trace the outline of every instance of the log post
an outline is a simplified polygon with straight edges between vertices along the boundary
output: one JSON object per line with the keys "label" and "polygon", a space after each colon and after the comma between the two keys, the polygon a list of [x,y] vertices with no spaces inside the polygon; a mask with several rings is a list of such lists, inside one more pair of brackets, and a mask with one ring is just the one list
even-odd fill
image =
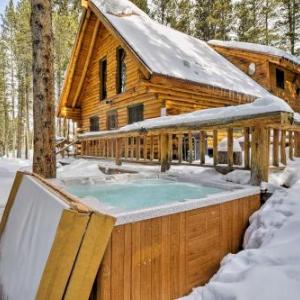
{"label": "log post", "polygon": [[244,163],[245,169],[249,169],[250,167],[250,130],[247,126],[245,129],[244,127]]}
{"label": "log post", "polygon": [[294,149],[295,147],[294,156],[296,157],[300,157],[300,132],[294,132]]}
{"label": "log post", "polygon": [[233,128],[228,128],[227,131],[227,158],[228,166],[231,167],[233,166]]}
{"label": "log post", "polygon": [[128,159],[129,154],[128,143],[128,139],[130,138],[126,137],[123,139],[125,139],[125,143],[124,148],[125,146],[125,151],[124,155],[125,159]]}
{"label": "log post", "polygon": [[146,162],[147,158],[147,137],[148,136],[144,135],[143,140],[143,158]]}
{"label": "log post", "polygon": [[116,147],[115,152],[115,161],[116,165],[120,165],[119,166],[122,164],[121,157],[122,140],[122,138],[116,138],[115,143]]}
{"label": "log post", "polygon": [[203,165],[205,164],[206,145],[205,144],[206,132],[204,131],[200,131],[200,142],[199,140],[200,146],[200,164]]}
{"label": "log post", "polygon": [[268,129],[263,127],[253,127],[251,143],[251,185],[259,185],[263,181],[268,182],[269,163],[268,142]]}
{"label": "log post", "polygon": [[293,132],[291,131],[289,131],[289,158],[290,160],[294,160],[294,147]]}
{"label": "log post", "polygon": [[169,133],[168,140],[169,141],[168,146],[168,150],[169,154],[168,154],[170,162],[172,161],[173,151],[173,134]]}
{"label": "log post", "polygon": [[218,130],[213,130],[213,162],[214,166],[218,165]]}
{"label": "log post", "polygon": [[136,160],[139,160],[140,158],[140,148],[141,150],[140,143],[140,136],[137,136],[136,139]]}
{"label": "log post", "polygon": [[279,165],[279,130],[277,129],[273,129],[273,166],[278,167]]}
{"label": "log post", "polygon": [[280,146],[281,154],[281,163],[285,165],[287,164],[286,155],[285,147],[286,145],[286,132],[285,130],[281,130],[281,148]]}
{"label": "log post", "polygon": [[153,161],[154,157],[154,137],[152,134],[150,137],[150,161]]}
{"label": "log post", "polygon": [[158,161],[161,161],[161,148],[160,135],[158,135],[157,138],[157,146],[158,154],[157,152],[158,157]]}
{"label": "log post", "polygon": [[178,137],[178,162],[181,163],[182,163],[182,152],[183,140],[183,136],[184,135],[180,134],[176,137]]}
{"label": "log post", "polygon": [[170,164],[168,147],[169,143],[169,138],[168,134],[163,133],[160,137],[160,142],[161,166],[161,172],[165,172],[170,169]]}
{"label": "log post", "polygon": [[193,160],[193,148],[192,137],[192,133],[190,130],[188,134],[189,151],[189,163],[192,164]]}

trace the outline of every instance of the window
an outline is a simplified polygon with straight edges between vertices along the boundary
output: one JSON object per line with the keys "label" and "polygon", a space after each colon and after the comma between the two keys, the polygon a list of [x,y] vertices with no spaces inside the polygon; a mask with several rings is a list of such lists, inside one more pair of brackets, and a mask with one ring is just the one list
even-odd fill
{"label": "window", "polygon": [[280,70],[281,69],[276,69],[276,86],[279,88],[284,89],[285,87],[284,71]]}
{"label": "window", "polygon": [[117,111],[111,111],[107,113],[107,128],[108,130],[117,129],[118,127],[117,115]]}
{"label": "window", "polygon": [[101,59],[99,63],[99,69],[100,91],[100,100],[103,100],[107,98],[107,60],[105,59]]}
{"label": "window", "polygon": [[117,67],[116,74],[116,91],[118,94],[124,92],[126,88],[126,69],[125,58],[126,54],[123,48],[119,47],[116,52]]}
{"label": "window", "polygon": [[135,122],[142,121],[144,120],[144,106],[143,104],[139,104],[134,106],[128,107],[128,124],[131,124]]}
{"label": "window", "polygon": [[99,131],[99,117],[95,116],[93,117],[91,117],[90,120],[90,131]]}
{"label": "window", "polygon": [[299,96],[300,96],[300,87],[296,88],[296,95]]}

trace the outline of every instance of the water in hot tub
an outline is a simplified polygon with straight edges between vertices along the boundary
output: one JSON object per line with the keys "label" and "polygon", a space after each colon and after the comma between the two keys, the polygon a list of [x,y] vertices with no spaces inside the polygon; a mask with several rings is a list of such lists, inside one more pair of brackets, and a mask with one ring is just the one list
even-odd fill
{"label": "water in hot tub", "polygon": [[107,207],[118,212],[128,212],[153,207],[186,201],[188,199],[200,199],[212,194],[218,193],[223,191],[222,189],[203,185],[162,179],[142,179],[123,182],[125,183],[110,182],[91,184],[72,184],[67,186],[67,190],[80,198],[94,197]]}

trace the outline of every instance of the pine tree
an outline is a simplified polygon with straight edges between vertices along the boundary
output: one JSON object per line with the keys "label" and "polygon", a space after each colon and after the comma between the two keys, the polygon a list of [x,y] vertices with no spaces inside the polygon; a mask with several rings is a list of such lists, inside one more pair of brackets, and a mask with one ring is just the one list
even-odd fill
{"label": "pine tree", "polygon": [[153,8],[151,13],[152,17],[162,24],[167,25],[169,25],[173,27],[172,25],[176,24],[176,14],[175,16],[176,1],[174,0],[153,0],[152,3]]}
{"label": "pine tree", "polygon": [[142,10],[146,13],[148,14],[149,12],[148,1],[146,0],[131,0],[131,2],[132,2],[136,5]]}
{"label": "pine tree", "polygon": [[[284,34],[281,35],[280,41],[280,45],[288,50],[293,54],[297,53],[296,52],[296,44],[300,39],[300,5],[299,1],[295,0],[280,0],[280,7],[282,12],[281,17],[282,18],[277,24],[282,30]],[[287,44],[289,45],[287,48]]]}
{"label": "pine tree", "polygon": [[54,91],[53,51],[52,13],[51,0],[31,0],[31,19],[32,41],[33,63],[32,62],[33,78],[33,99],[34,103],[33,107],[34,125],[34,146],[33,171],[47,178],[52,178],[56,176],[55,134],[55,120]]}
{"label": "pine tree", "polygon": [[177,0],[176,14],[176,18],[173,27],[178,30],[188,34],[192,34],[192,22],[193,16],[191,12],[192,12],[192,6],[191,0],[179,0],[178,2]]}

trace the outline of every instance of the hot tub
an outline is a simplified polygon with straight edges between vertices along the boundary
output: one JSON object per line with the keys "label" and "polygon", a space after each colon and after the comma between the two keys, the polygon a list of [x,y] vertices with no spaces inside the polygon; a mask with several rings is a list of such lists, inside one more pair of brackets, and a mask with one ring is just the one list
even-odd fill
{"label": "hot tub", "polygon": [[99,180],[80,182],[64,182],[67,191],[79,197],[81,201],[97,210],[115,217],[116,223],[102,262],[91,295],[97,299],[174,299],[189,293],[193,287],[206,283],[218,269],[221,259],[228,253],[236,253],[241,247],[243,234],[248,224],[249,216],[260,207],[260,193],[258,187],[236,188],[217,186],[209,186],[193,182],[188,182],[181,178],[158,177],[143,178],[139,175],[133,175],[125,180],[115,180],[115,176]]}

